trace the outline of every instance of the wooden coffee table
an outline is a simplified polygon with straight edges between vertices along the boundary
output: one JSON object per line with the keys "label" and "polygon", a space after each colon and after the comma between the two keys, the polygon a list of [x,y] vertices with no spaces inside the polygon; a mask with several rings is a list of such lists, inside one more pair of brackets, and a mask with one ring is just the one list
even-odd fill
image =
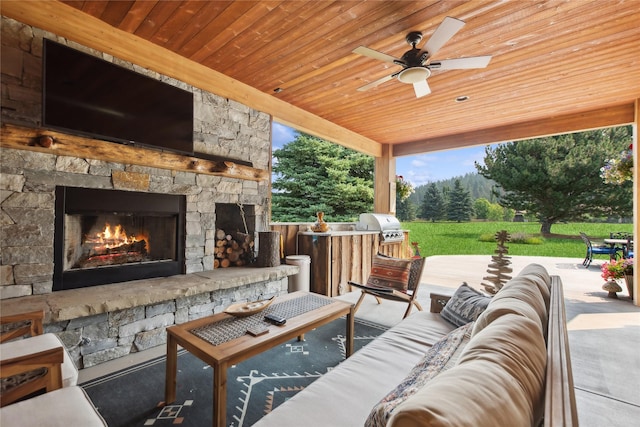
{"label": "wooden coffee table", "polygon": [[[354,317],[353,304],[336,300],[320,295],[301,291],[278,297],[265,312],[272,310],[278,311],[280,307],[310,301],[309,307],[313,307],[320,303],[324,305],[309,310],[293,317],[288,317],[285,326],[270,325],[268,333],[256,337],[246,334],[218,343],[217,338],[211,339],[207,331],[216,333],[229,328],[229,324],[242,325],[238,320],[246,322],[248,318],[236,319],[225,313],[221,313],[167,328],[167,351],[165,397],[165,405],[172,403],[176,398],[177,374],[177,358],[178,344],[213,368],[213,426],[221,427],[225,426],[227,392],[226,394],[227,368],[271,348],[286,342],[311,330],[346,315],[346,354],[348,358],[353,351]],[[262,320],[262,313],[257,316]]]}

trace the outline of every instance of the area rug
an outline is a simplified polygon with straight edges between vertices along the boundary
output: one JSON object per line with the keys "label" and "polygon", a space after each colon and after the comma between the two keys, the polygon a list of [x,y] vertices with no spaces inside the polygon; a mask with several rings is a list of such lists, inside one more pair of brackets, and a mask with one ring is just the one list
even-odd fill
{"label": "area rug", "polygon": [[[167,360],[163,357],[81,384],[110,427],[147,426],[203,426],[212,424],[212,403],[213,377],[212,368],[184,350],[180,350],[178,358],[177,399],[170,405],[164,406],[165,365]],[[304,341],[293,340],[249,359],[228,369],[227,400],[227,426],[232,427],[250,426],[266,414],[306,387],[345,359],[345,322],[344,317],[307,333]],[[354,348],[356,352],[384,331],[384,327],[371,323],[355,320]]]}

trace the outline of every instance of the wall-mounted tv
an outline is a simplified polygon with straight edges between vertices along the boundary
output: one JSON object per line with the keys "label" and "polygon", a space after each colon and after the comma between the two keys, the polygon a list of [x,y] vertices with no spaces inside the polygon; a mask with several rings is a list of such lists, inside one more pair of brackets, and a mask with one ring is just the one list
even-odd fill
{"label": "wall-mounted tv", "polygon": [[50,40],[45,39],[43,57],[43,126],[72,132],[93,138],[128,144],[142,145],[185,154],[193,154],[193,94],[187,91]]}

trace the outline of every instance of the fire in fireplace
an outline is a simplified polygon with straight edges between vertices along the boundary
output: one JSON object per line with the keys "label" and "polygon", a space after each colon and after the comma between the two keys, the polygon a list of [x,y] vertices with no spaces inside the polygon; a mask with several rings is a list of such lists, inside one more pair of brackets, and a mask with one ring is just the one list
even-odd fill
{"label": "fire in fireplace", "polygon": [[56,187],[56,224],[54,234],[54,291],[153,277],[161,277],[184,273],[184,246],[185,196],[69,187]]}

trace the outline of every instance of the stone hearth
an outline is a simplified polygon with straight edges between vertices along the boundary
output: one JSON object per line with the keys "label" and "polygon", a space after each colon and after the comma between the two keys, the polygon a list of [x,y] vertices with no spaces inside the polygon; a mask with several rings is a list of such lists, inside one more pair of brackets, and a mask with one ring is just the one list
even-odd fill
{"label": "stone hearth", "polygon": [[166,327],[220,312],[233,303],[268,298],[288,292],[288,276],[298,273],[298,266],[282,265],[268,268],[246,267],[219,269],[163,278],[158,278],[69,290],[0,301],[0,311],[5,315],[38,310],[45,310],[45,332],[54,332],[62,339],[79,369],[85,368],[166,343]]}

